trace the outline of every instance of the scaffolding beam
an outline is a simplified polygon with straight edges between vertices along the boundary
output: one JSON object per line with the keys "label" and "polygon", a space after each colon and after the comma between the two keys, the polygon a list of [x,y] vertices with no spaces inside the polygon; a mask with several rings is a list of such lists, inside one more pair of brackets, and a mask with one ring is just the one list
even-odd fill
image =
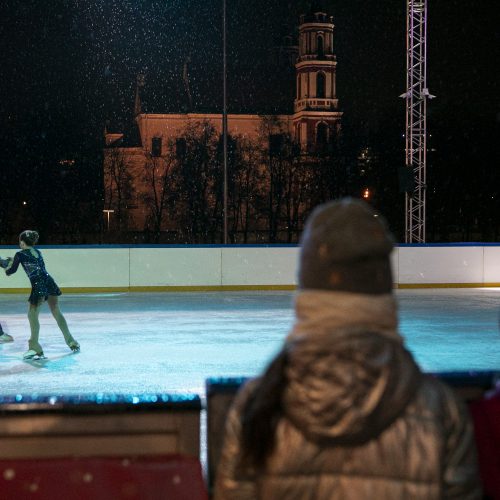
{"label": "scaffolding beam", "polygon": [[426,237],[426,230],[425,226],[426,216],[426,140],[427,136],[426,123],[426,115],[427,99],[434,97],[429,94],[426,82],[426,61],[427,53],[426,49],[427,27],[427,0],[407,0],[407,69],[406,92],[400,96],[406,99],[406,129],[405,136],[406,144],[405,151],[406,155],[405,168],[410,169],[413,177],[413,192],[405,192],[405,211],[406,215],[405,228],[405,243],[425,243]]}

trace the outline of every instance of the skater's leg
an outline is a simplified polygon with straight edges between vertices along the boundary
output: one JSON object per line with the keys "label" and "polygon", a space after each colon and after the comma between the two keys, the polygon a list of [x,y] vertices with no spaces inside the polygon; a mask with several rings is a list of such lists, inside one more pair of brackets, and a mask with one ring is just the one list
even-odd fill
{"label": "skater's leg", "polygon": [[28,313],[28,318],[30,326],[31,334],[29,341],[29,349],[34,351],[38,354],[43,354],[43,350],[39,342],[39,332],[40,328],[39,317],[39,313],[41,302],[37,304],[29,304]]}
{"label": "skater's leg", "polygon": [[12,342],[13,341],[13,337],[10,335],[4,332],[2,328],[2,326],[0,323],[0,343]]}
{"label": "skater's leg", "polygon": [[58,296],[49,296],[47,301],[52,314],[58,325],[64,337],[66,344],[73,350],[79,350],[79,345],[72,336],[70,332],[66,321],[64,316],[60,310],[58,304]]}

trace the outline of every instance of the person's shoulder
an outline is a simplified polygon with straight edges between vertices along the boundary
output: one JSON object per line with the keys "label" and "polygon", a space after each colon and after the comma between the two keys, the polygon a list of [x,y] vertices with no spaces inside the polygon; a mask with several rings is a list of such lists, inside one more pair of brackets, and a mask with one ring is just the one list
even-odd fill
{"label": "person's shoulder", "polygon": [[437,376],[432,374],[423,374],[421,382],[420,393],[425,395],[431,398],[440,398],[449,396],[453,397],[453,394],[451,388]]}
{"label": "person's shoulder", "polygon": [[233,402],[234,407],[241,409],[252,395],[256,389],[262,377],[258,377],[256,378],[251,378],[242,383],[237,392]]}
{"label": "person's shoulder", "polygon": [[428,407],[432,408],[436,411],[447,413],[463,412],[464,403],[454,389],[445,382],[435,376],[427,374],[423,378],[419,393],[419,399],[425,402]]}

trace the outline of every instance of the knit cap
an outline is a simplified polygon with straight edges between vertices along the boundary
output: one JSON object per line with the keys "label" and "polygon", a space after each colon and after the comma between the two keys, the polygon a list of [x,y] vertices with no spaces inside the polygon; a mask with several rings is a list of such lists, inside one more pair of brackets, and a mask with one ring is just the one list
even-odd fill
{"label": "knit cap", "polygon": [[383,217],[379,215],[365,202],[350,198],[345,198],[340,200],[326,203],[317,207],[309,217],[302,235],[298,282],[299,288],[308,289],[338,290],[357,293],[376,294],[390,293],[392,289],[392,276],[390,262],[390,255],[394,245],[394,240]]}

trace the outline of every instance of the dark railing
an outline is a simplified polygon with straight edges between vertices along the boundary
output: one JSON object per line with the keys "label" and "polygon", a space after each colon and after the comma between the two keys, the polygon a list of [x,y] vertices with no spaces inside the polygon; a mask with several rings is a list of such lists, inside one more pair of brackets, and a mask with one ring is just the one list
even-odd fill
{"label": "dark railing", "polygon": [[[113,489],[123,482],[124,478],[132,477],[139,486],[153,470],[161,470],[164,478],[171,474],[174,484],[183,474],[190,485],[192,498],[207,499],[201,473],[201,450],[206,449],[206,484],[211,492],[221,451],[227,413],[238,390],[249,379],[244,377],[231,378],[210,378],[206,380],[207,442],[200,445],[200,424],[203,407],[201,397],[195,394],[136,394],[50,395],[0,395],[0,465],[5,472],[17,467],[7,491],[17,492],[21,480],[43,476],[50,477],[54,470],[62,470],[70,474],[75,470],[86,470],[105,481],[101,470],[106,470],[117,480],[99,488]],[[500,382],[500,371],[466,371],[430,373],[450,385],[467,404],[481,401]],[[157,485],[158,499],[171,486],[161,479]],[[87,480],[82,476],[82,488],[89,491]],[[133,464],[129,475],[123,464]],[[55,491],[44,481],[44,491]],[[48,494],[39,498],[51,498]],[[178,498],[172,492],[170,498]]]}

